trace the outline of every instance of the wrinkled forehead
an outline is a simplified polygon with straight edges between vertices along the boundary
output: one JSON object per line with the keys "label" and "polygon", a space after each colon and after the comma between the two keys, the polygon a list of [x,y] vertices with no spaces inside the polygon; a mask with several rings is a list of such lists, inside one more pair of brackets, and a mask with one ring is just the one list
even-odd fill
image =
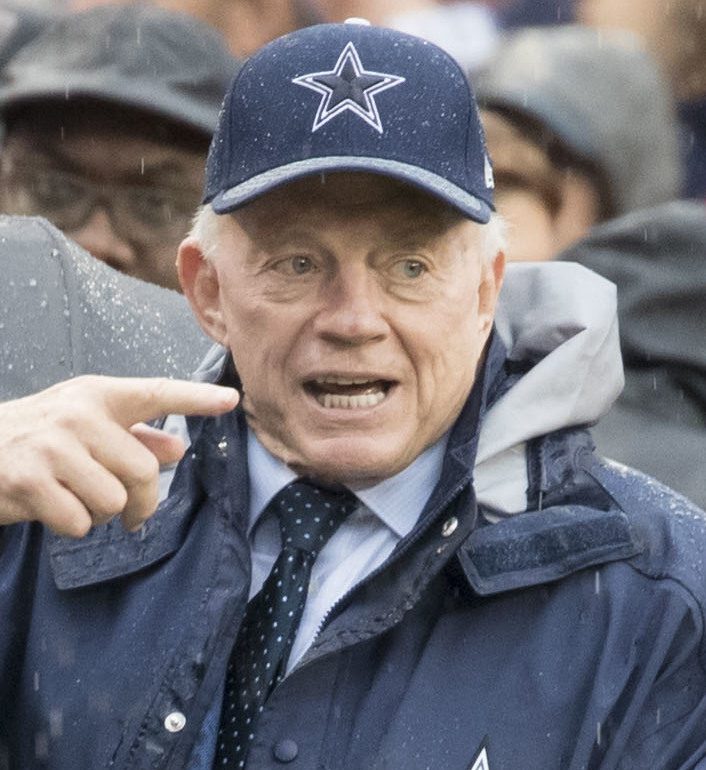
{"label": "wrinkled forehead", "polygon": [[329,222],[362,218],[372,221],[395,218],[417,228],[428,228],[430,235],[464,223],[473,224],[455,208],[412,185],[387,176],[364,172],[336,172],[315,175],[299,179],[270,191],[235,211],[232,215],[240,225],[248,228],[261,223],[269,227],[275,222],[317,220],[323,228]]}

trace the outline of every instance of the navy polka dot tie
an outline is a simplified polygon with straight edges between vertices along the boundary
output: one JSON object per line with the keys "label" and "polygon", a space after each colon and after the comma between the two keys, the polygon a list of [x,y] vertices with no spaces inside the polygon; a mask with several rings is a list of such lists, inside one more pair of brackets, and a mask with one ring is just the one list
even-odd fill
{"label": "navy polka dot tie", "polygon": [[317,487],[312,483],[299,478],[275,495],[267,510],[276,513],[282,536],[282,549],[262,589],[249,602],[228,666],[214,768],[243,768],[255,733],[257,719],[269,694],[284,677],[287,662],[306,601],[312,566],[318,554],[338,526],[358,506],[355,496],[347,490],[338,492]]}

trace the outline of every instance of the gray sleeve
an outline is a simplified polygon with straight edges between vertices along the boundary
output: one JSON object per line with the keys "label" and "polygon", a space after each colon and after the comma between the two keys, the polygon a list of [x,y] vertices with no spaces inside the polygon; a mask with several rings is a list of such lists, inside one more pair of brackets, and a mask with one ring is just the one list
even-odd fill
{"label": "gray sleeve", "polygon": [[39,219],[3,216],[0,220],[0,267],[2,275],[0,282],[0,396],[3,400],[20,397],[72,376],[76,373],[74,342],[76,336],[72,327],[72,304],[65,278],[65,265],[61,253],[62,246],[57,232],[45,227]]}
{"label": "gray sleeve", "polygon": [[211,344],[196,324],[185,300],[180,294],[124,275],[95,259],[45,221],[37,218],[1,217],[0,222],[0,260],[7,280],[0,282],[0,305],[3,315],[0,328],[0,399],[15,398],[41,389],[69,377],[88,373],[121,376],[150,376],[189,377]]}

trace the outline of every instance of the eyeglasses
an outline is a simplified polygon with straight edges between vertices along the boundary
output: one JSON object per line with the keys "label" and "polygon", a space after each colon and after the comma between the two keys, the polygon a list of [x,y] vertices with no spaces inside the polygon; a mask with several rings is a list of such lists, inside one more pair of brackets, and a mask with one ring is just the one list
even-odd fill
{"label": "eyeglasses", "polygon": [[60,229],[70,232],[80,229],[88,220],[98,205],[106,210],[115,229],[126,237],[144,243],[182,238],[187,231],[199,198],[198,191],[171,187],[104,182],[99,183],[80,175],[44,165],[36,167],[4,162],[0,166],[0,180],[3,187],[2,194],[4,213],[45,216]]}

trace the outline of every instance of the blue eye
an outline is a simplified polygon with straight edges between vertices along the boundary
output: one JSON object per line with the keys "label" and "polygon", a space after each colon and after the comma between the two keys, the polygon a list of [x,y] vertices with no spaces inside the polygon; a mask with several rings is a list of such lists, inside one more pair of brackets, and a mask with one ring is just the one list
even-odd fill
{"label": "blue eye", "polygon": [[298,255],[281,259],[274,263],[273,268],[278,272],[288,276],[292,276],[305,275],[312,272],[316,269],[316,265],[311,257]]}
{"label": "blue eye", "polygon": [[417,260],[408,259],[400,262],[400,267],[404,276],[411,279],[419,278],[426,270],[426,268],[423,263]]}
{"label": "blue eye", "polygon": [[309,272],[313,267],[312,260],[308,257],[299,256],[291,258],[291,266],[294,273],[300,275]]}

